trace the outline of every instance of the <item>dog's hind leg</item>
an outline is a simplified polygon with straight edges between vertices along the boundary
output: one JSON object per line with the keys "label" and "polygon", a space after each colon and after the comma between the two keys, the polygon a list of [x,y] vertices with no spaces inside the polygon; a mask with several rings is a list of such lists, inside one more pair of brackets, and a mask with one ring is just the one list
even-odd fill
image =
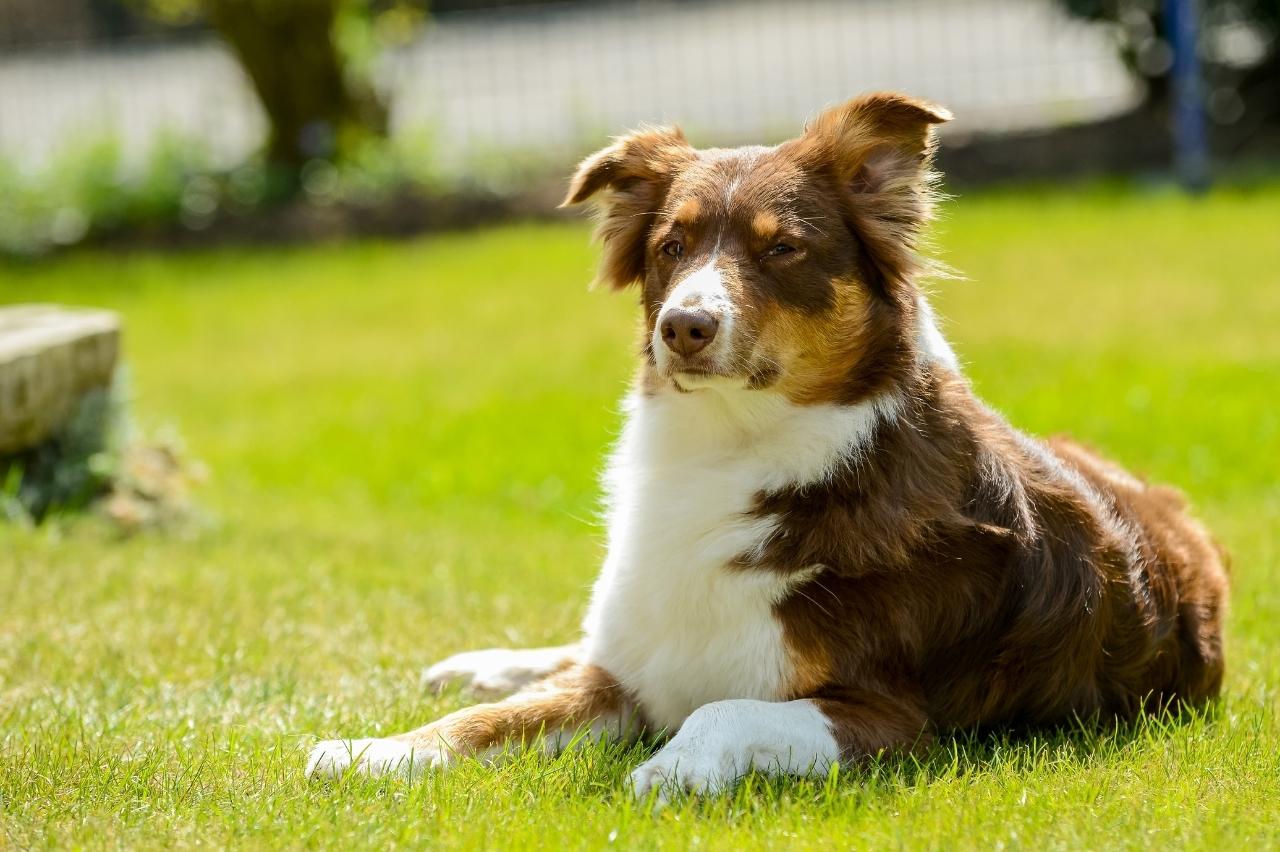
{"label": "dog's hind leg", "polygon": [[548,676],[567,669],[579,660],[580,645],[576,644],[530,649],[513,649],[497,648],[458,653],[434,664],[423,673],[423,684],[438,691],[456,685],[476,695],[486,697],[500,697],[514,693],[528,685]]}
{"label": "dog's hind leg", "polygon": [[387,738],[324,741],[314,746],[305,771],[308,777],[338,777],[351,770],[370,775],[400,774],[415,775],[427,770],[446,768],[467,757],[490,760],[511,750],[530,747],[553,755],[580,741],[629,740],[640,734],[640,722],[632,701],[611,675],[596,666],[576,664],[502,701],[465,708],[411,732]]}

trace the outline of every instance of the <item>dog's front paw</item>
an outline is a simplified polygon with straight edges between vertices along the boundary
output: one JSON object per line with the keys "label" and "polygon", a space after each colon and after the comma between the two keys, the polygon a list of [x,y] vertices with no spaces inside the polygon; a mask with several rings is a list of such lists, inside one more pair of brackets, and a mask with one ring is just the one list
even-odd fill
{"label": "dog's front paw", "polygon": [[824,773],[840,754],[825,717],[808,701],[774,702],[738,699],[713,702],[694,711],[667,745],[631,775],[632,788],[641,799],[656,791],[658,803],[664,803],[675,793],[713,794],[725,789],[753,770],[769,775],[810,775]]}
{"label": "dog's front paw", "polygon": [[711,794],[727,788],[742,774],[733,749],[706,742],[681,742],[677,737],[631,774],[632,789],[638,798],[645,799],[656,790],[658,804],[665,804],[672,796],[682,792],[698,794]]}
{"label": "dog's front paw", "polygon": [[313,748],[307,763],[305,774],[307,778],[338,778],[351,771],[373,776],[396,774],[411,777],[416,773],[445,765],[450,755],[442,749],[429,749],[398,740],[369,738],[365,739],[322,741]]}
{"label": "dog's front paw", "polygon": [[511,694],[539,679],[560,670],[573,661],[574,646],[528,649],[491,649],[459,653],[435,664],[423,673],[424,685],[439,690],[456,684],[477,695],[493,697]]}

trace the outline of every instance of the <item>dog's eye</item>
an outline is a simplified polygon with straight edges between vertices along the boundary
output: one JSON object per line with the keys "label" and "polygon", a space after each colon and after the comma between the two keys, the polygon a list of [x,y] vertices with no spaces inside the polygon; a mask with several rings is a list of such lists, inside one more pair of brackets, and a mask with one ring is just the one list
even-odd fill
{"label": "dog's eye", "polygon": [[792,246],[785,243],[778,243],[771,247],[766,253],[766,257],[775,257],[791,253],[797,250]]}
{"label": "dog's eye", "polygon": [[663,244],[661,248],[662,252],[674,258],[682,258],[684,251],[684,246],[679,240],[669,240]]}

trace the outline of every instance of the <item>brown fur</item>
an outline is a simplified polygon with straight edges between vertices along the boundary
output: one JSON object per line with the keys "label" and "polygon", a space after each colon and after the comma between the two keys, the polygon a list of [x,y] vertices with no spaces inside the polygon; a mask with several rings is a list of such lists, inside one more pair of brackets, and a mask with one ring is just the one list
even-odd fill
{"label": "brown fur", "polygon": [[672,178],[696,155],[678,128],[661,128],[629,135],[584,161],[575,176],[564,204],[577,204],[602,191],[610,192],[611,205],[608,213],[601,221],[596,234],[605,248],[598,279],[616,287],[626,286],[643,274],[645,257],[641,249],[657,209],[664,204]]}
{"label": "brown fur", "polygon": [[1170,490],[1131,480],[1116,485],[1115,469],[1073,444],[1044,446],[1020,435],[976,401],[958,376],[929,372],[912,389],[907,413],[878,433],[866,454],[823,486],[759,496],[758,513],[782,518],[782,529],[755,563],[776,571],[825,566],[778,608],[794,659],[824,661],[828,681],[816,688],[810,670],[797,679],[794,697],[840,695],[854,686],[904,700],[904,711],[920,702],[930,726],[942,729],[1012,723],[1052,723],[1101,714],[1123,717],[1173,701],[1199,704],[1217,694],[1222,675],[1221,620],[1227,583],[1212,543]]}
{"label": "brown fur", "polygon": [[395,738],[423,748],[441,748],[465,757],[507,743],[529,742],[535,737],[564,728],[571,730],[607,716],[621,715],[631,702],[613,677],[598,667],[589,665],[573,665],[524,691],[499,702],[476,705],[460,710],[421,728]]}

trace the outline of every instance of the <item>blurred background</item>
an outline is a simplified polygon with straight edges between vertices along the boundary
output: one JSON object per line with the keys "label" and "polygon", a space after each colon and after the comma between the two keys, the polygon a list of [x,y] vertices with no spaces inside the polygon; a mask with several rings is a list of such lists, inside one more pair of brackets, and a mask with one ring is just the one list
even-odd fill
{"label": "blurred background", "polygon": [[2,0],[0,36],[0,251],[24,256],[88,241],[160,244],[295,240],[353,233],[393,234],[549,213],[571,163],[611,134],[644,122],[679,122],[698,145],[777,141],[793,134],[822,106],[868,89],[897,88],[938,100],[958,116],[944,131],[942,166],[953,186],[1124,173],[1163,181],[1176,172],[1192,189],[1206,186],[1212,169],[1232,175],[1270,167],[1280,158],[1280,0],[655,0],[539,3],[479,0]]}
{"label": "blurred background", "polygon": [[[0,0],[0,827],[14,847],[465,847],[469,848],[846,846],[1024,848],[1256,848],[1280,826],[1280,452],[1280,0],[795,0],[535,3],[396,0]],[[635,365],[636,294],[584,293],[599,257],[584,213],[555,210],[576,159],[640,122],[679,122],[697,146],[789,138],[822,107],[872,88],[900,88],[946,103],[958,117],[941,132],[945,199],[928,251],[965,277],[928,282],[931,302],[979,395],[1031,434],[1068,433],[1156,481],[1177,484],[1234,556],[1226,705],[1210,722],[1146,729],[1100,746],[1092,736],[943,743],[934,760],[825,786],[659,821],[616,807],[626,756],[575,763],[572,771],[469,772],[406,789],[345,786],[340,796],[302,782],[303,746],[323,737],[410,729],[466,700],[422,684],[421,671],[457,650],[559,644],[575,638],[603,547],[598,476],[622,418],[618,403]]]}

